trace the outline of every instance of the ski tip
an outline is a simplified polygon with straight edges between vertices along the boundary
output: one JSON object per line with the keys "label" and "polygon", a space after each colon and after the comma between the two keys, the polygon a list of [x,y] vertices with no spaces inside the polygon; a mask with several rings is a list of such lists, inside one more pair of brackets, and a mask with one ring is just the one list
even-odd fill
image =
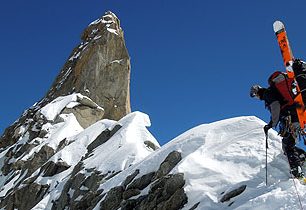
{"label": "ski tip", "polygon": [[275,33],[279,33],[278,32],[285,29],[284,24],[280,21],[275,21],[273,24],[273,28]]}

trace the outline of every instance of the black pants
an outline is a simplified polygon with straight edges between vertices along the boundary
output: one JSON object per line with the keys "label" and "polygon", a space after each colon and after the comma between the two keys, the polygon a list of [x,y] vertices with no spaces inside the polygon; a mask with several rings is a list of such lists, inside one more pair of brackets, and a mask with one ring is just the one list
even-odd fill
{"label": "black pants", "polygon": [[295,141],[294,137],[290,134],[289,133],[287,137],[283,137],[282,142],[282,146],[283,150],[287,156],[291,170],[292,173],[295,177],[299,175],[298,168],[298,166],[300,166],[302,170],[305,159],[305,154],[304,150],[300,149],[299,148],[295,146]]}

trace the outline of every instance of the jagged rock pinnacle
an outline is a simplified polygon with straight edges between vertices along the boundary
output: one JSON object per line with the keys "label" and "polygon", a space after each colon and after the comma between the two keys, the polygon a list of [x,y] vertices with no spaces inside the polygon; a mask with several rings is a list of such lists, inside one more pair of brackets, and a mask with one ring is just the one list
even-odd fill
{"label": "jagged rock pinnacle", "polygon": [[[105,119],[118,120],[131,112],[130,103],[130,59],[126,48],[122,30],[120,26],[120,20],[111,12],[106,12],[105,15],[91,23],[83,32],[81,37],[82,41],[72,52],[47,94],[37,103],[24,112],[20,118],[12,125],[6,129],[0,140],[0,148],[4,148],[15,143],[19,137],[15,134],[22,125],[26,125],[35,124],[38,118],[40,109],[55,99],[60,96],[66,96],[75,93],[79,93],[92,99],[98,106],[103,108],[103,113],[98,109],[99,115]],[[94,117],[97,118],[86,122],[78,122],[87,127],[88,122],[98,121],[100,117]],[[84,109],[82,115],[86,118],[97,114],[93,113],[84,115]],[[84,105],[90,108],[88,104]],[[80,111],[74,110],[75,113]],[[87,114],[89,109],[86,109]]]}
{"label": "jagged rock pinnacle", "polygon": [[77,92],[87,96],[96,102],[99,106],[103,107],[105,111],[104,118],[118,120],[127,114],[131,112],[129,87],[130,79],[130,59],[125,44],[124,38],[119,19],[111,12],[106,12],[105,15],[91,23],[84,31],[81,37],[82,41],[73,51],[44,99],[41,103],[49,102],[59,96],[66,95]]}

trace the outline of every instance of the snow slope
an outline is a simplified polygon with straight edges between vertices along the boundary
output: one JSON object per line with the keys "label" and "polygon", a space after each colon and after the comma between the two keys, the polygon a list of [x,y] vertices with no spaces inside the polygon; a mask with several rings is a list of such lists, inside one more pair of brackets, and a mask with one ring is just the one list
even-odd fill
{"label": "snow slope", "polygon": [[[265,186],[265,138],[262,128],[265,123],[254,117],[240,117],[197,127],[187,132],[175,140],[178,141],[203,141],[203,145],[197,149],[183,160],[176,170],[184,173],[188,181],[185,187],[190,203],[195,203],[201,201],[198,207],[200,209],[220,209],[226,207],[230,209],[279,209],[283,208],[292,209],[299,209],[298,198],[295,193],[294,183],[288,179],[289,175],[289,168],[284,155],[281,154],[281,143],[275,131],[270,132],[269,139],[270,146],[268,152],[268,186]],[[229,201],[234,202],[230,207],[226,206],[230,203],[220,203],[219,201],[223,192],[227,192],[242,185],[247,185],[246,190],[241,195]],[[306,187],[296,183],[298,187],[300,196],[305,198]],[[302,204],[306,205],[306,199],[304,199]],[[187,205],[184,209],[188,209]]]}
{"label": "snow slope", "polygon": [[[201,125],[190,130],[179,136],[154,153],[150,155],[143,161],[129,168],[112,179],[100,186],[100,189],[108,190],[113,186],[119,185],[125,177],[137,168],[141,172],[138,176],[157,170],[160,162],[172,151],[176,150],[182,153],[183,158],[177,166],[173,169],[171,173],[184,173],[186,184],[184,188],[188,197],[188,204],[182,209],[187,210],[199,202],[197,209],[261,209],[300,209],[297,193],[295,189],[293,180],[289,180],[289,168],[284,155],[281,152],[281,140],[273,130],[269,134],[268,167],[268,186],[265,185],[265,138],[262,127],[266,124],[259,119],[251,116],[252,117],[241,117],[230,119],[208,124]],[[221,204],[220,200],[224,194],[246,184],[246,190],[240,195],[231,199]],[[306,187],[295,181],[299,195],[302,199],[303,206],[306,207],[306,198],[305,200]],[[142,194],[145,194],[148,189],[147,187]],[[98,204],[95,209],[99,209]]]}
{"label": "snow slope", "polygon": [[[217,209],[301,209],[299,197],[304,208],[306,208],[306,187],[298,182],[290,179],[289,168],[287,161],[281,150],[281,141],[276,132],[271,130],[269,134],[268,165],[268,186],[266,186],[265,179],[266,172],[265,163],[266,157],[264,128],[265,122],[253,116],[239,117],[201,125],[187,131],[160,148],[159,144],[146,127],[150,126],[150,120],[147,114],[135,111],[118,121],[103,119],[85,129],[81,127],[73,114],[60,114],[64,107],[77,105],[75,95],[60,97],[39,110],[49,121],[42,126],[42,130],[47,132],[46,136],[30,139],[29,127],[22,125],[20,131],[21,136],[18,142],[4,150],[0,154],[1,168],[5,164],[24,163],[35,159],[35,155],[46,145],[56,151],[45,163],[66,163],[69,167],[62,171],[51,176],[44,176],[44,164],[24,180],[28,170],[19,170],[18,167],[5,175],[1,173],[0,182],[0,197],[9,194],[17,183],[20,190],[28,179],[39,185],[49,185],[48,191],[33,209],[52,209],[53,203],[66,193],[80,201],[83,197],[70,188],[68,192],[64,192],[67,183],[72,186],[76,174],[89,178],[95,170],[107,178],[97,184],[97,191],[101,190],[106,193],[116,186],[120,186],[135,170],[140,170],[135,179],[146,174],[157,171],[164,160],[171,152],[176,151],[180,153],[182,158],[172,170],[171,174],[183,173],[185,181],[184,189],[189,201],[182,209],[187,210],[193,207],[212,210]],[[103,132],[115,130],[117,125],[121,127],[104,142],[92,146]],[[21,146],[34,143],[30,151],[21,155],[7,156],[10,152],[17,153]],[[224,202],[224,196],[230,192],[245,187],[241,194]],[[133,198],[148,194],[151,184]],[[94,209],[100,209],[100,203],[106,198],[102,196]],[[147,143],[149,142],[156,146],[157,150],[152,149]],[[59,146],[64,139],[65,143],[64,147]],[[60,116],[60,121],[53,121]]]}

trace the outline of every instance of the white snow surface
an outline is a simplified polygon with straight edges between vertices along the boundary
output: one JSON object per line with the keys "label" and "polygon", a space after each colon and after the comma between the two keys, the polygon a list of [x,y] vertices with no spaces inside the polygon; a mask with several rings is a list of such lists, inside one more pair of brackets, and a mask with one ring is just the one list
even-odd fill
{"label": "white snow surface", "polygon": [[[306,197],[305,199],[306,186],[289,179],[289,167],[285,157],[281,151],[281,141],[276,132],[272,130],[269,134],[268,167],[268,186],[265,185],[265,136],[262,129],[265,124],[262,120],[252,116],[247,117],[240,117],[221,121],[209,124],[203,124],[188,131],[174,139],[157,151],[151,154],[138,164],[134,165],[99,187],[107,192],[111,187],[120,185],[123,179],[137,169],[140,169],[139,177],[147,173],[157,170],[160,164],[170,152],[175,150],[181,152],[183,158],[175,168],[169,173],[183,173],[186,181],[184,188],[188,197],[188,202],[183,209],[187,210],[199,202],[197,209],[246,209],[256,209],[260,210],[265,209],[300,209],[298,198],[299,195],[302,200],[302,205],[306,208]],[[239,187],[243,185],[247,185],[246,190],[240,195],[224,203],[219,202],[223,194]],[[99,203],[95,208],[99,210]],[[294,186],[297,185],[297,192]]]}
{"label": "white snow surface", "polygon": [[[177,151],[181,153],[182,159],[170,173],[183,173],[185,181],[184,189],[188,197],[188,202],[182,210],[188,210],[199,202],[197,209],[215,210],[220,209],[237,209],[241,210],[254,209],[258,210],[267,209],[301,209],[299,202],[300,197],[303,208],[306,208],[306,186],[302,185],[297,181],[290,179],[289,168],[287,161],[281,150],[281,140],[275,131],[269,131],[268,168],[268,186],[265,177],[266,172],[265,163],[266,157],[265,138],[263,127],[266,123],[254,116],[239,117],[201,125],[191,129],[182,134],[155,151],[145,145],[147,140],[159,147],[159,143],[147,129],[151,125],[149,116],[140,112],[133,112],[118,121],[104,119],[83,130],[72,113],[59,115],[63,121],[55,124],[48,123],[42,126],[49,133],[43,138],[37,138],[32,140],[39,144],[29,153],[14,160],[29,160],[44,144],[56,149],[60,143],[64,138],[68,142],[67,146],[57,151],[48,161],[58,162],[63,161],[70,165],[70,168],[52,177],[37,176],[36,183],[50,185],[49,192],[33,209],[51,209],[53,201],[58,199],[75,166],[82,161],[84,168],[81,173],[89,175],[87,169],[93,169],[107,175],[110,171],[119,173],[101,184],[99,189],[104,189],[103,193],[107,193],[112,188],[119,185],[138,168],[140,172],[136,178],[148,173],[158,170],[160,165],[170,152]],[[49,120],[54,120],[65,107],[74,107],[78,93],[63,97],[59,97],[44,107],[39,111]],[[117,125],[122,126],[109,140],[98,146],[85,158],[88,153],[88,146],[95,141],[100,134],[107,129],[111,130]],[[0,195],[5,195],[22,176],[22,173],[6,184],[3,183],[11,177],[6,177],[0,180]],[[241,186],[246,184],[246,191],[224,203],[219,202],[224,194]],[[27,133],[19,140],[18,144],[26,143],[30,139]],[[10,148],[0,153],[0,164],[3,164],[4,155]],[[147,194],[150,186],[143,190],[139,196]],[[40,168],[30,176],[34,177],[40,173]],[[94,209],[99,209],[101,200]],[[73,191],[68,192],[73,195]]]}

